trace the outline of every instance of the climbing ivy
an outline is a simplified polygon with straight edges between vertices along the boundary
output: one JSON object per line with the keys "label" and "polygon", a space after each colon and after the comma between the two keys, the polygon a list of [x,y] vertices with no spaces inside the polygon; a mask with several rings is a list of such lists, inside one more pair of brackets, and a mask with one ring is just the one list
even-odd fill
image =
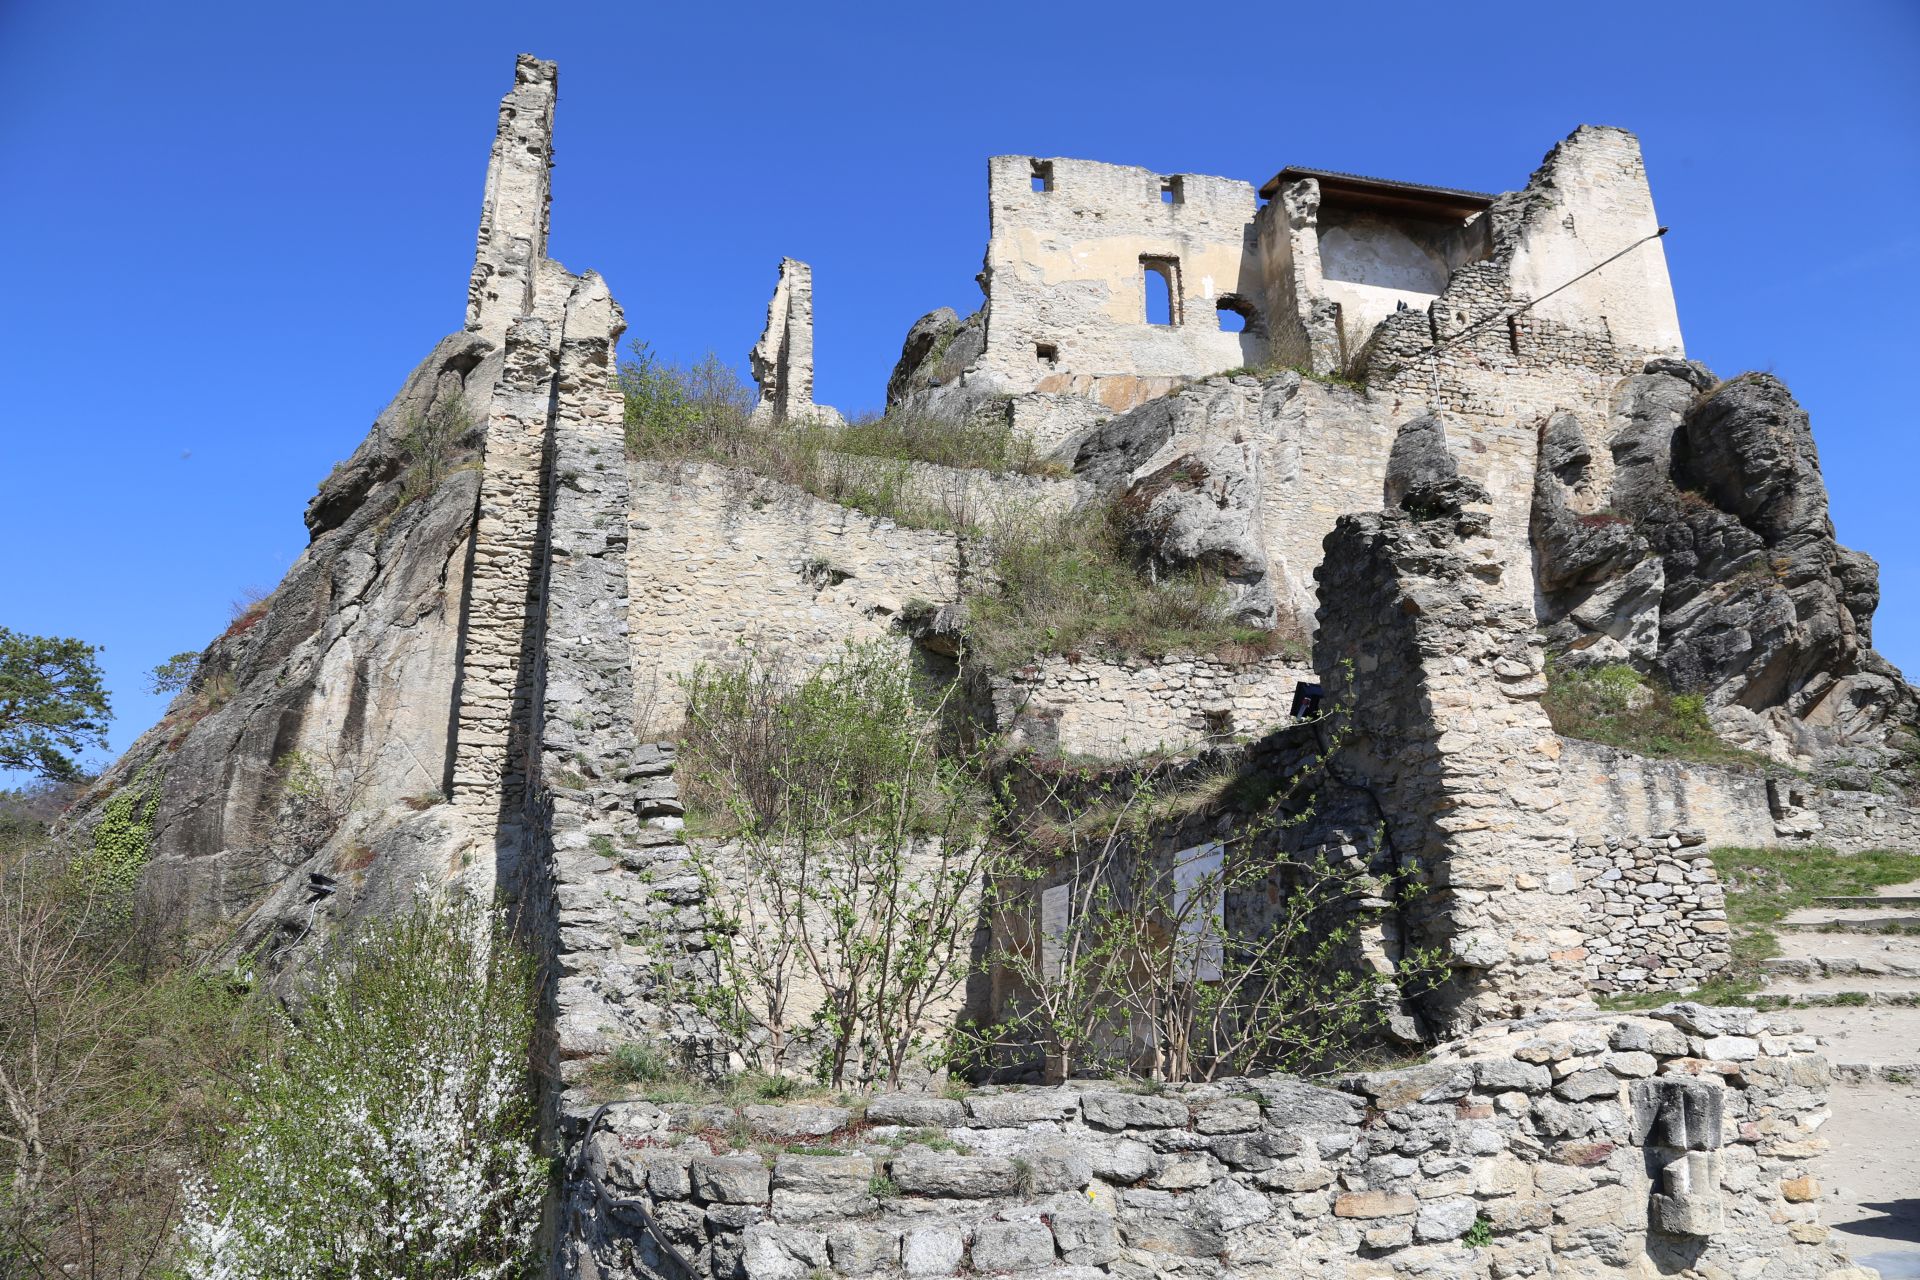
{"label": "climbing ivy", "polygon": [[131,894],[148,857],[154,819],[160,796],[160,777],[153,763],[143,766],[130,783],[108,799],[102,807],[100,820],[94,829],[91,846],[76,860],[75,870],[87,891],[109,897]]}

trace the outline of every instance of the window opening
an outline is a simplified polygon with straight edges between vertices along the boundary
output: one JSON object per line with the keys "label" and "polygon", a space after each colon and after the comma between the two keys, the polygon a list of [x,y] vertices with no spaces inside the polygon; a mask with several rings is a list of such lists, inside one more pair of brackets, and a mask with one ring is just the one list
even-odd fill
{"label": "window opening", "polygon": [[1176,326],[1181,322],[1178,280],[1178,262],[1174,258],[1142,257],[1141,261],[1145,299],[1145,322],[1151,325]]}
{"label": "window opening", "polygon": [[1162,203],[1178,205],[1184,203],[1184,195],[1183,178],[1177,175],[1162,178],[1160,196]]}
{"label": "window opening", "polygon": [[1031,190],[1036,193],[1051,192],[1054,188],[1054,167],[1052,162],[1035,159],[1031,163]]}
{"label": "window opening", "polygon": [[1216,312],[1220,328],[1222,332],[1262,334],[1266,331],[1257,308],[1245,298],[1237,294],[1227,293],[1219,296],[1216,301]]}

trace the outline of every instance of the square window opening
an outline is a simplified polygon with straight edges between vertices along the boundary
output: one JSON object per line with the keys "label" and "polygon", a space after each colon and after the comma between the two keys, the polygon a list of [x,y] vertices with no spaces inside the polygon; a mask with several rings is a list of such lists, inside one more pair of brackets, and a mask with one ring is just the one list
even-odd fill
{"label": "square window opening", "polygon": [[1176,175],[1162,178],[1160,196],[1162,203],[1177,205],[1184,203],[1184,190],[1183,177]]}
{"label": "square window opening", "polygon": [[1052,343],[1035,343],[1035,355],[1037,361],[1050,367],[1056,366],[1059,361],[1059,354],[1057,345]]}
{"label": "square window opening", "polygon": [[1035,159],[1031,161],[1030,187],[1034,193],[1051,192],[1054,188],[1054,167],[1051,161]]}

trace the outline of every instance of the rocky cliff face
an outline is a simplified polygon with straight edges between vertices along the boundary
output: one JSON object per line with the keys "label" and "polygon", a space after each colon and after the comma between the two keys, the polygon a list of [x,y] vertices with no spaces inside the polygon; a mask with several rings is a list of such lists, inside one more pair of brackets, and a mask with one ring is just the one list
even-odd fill
{"label": "rocky cliff face", "polygon": [[1531,522],[1540,610],[1550,644],[1576,663],[1627,662],[1663,676],[1677,691],[1703,694],[1723,735],[1785,760],[1877,745],[1914,718],[1914,692],[1871,646],[1871,617],[1878,600],[1877,565],[1870,557],[1837,544],[1808,417],[1777,378],[1755,373],[1719,384],[1699,365],[1662,361],[1625,383],[1609,421],[1591,434],[1573,414],[1557,414],[1543,427]]}
{"label": "rocky cliff face", "polygon": [[305,517],[313,540],[271,596],[245,613],[204,651],[190,687],[96,786],[77,821],[84,831],[103,799],[126,786],[158,791],[140,907],[146,919],[235,953],[269,941],[269,951],[363,912],[380,910],[421,880],[437,884],[461,871],[466,842],[438,801],[446,794],[461,619],[479,474],[475,468],[497,356],[488,340],[466,333],[449,336],[416,368],[355,453],[322,484]]}

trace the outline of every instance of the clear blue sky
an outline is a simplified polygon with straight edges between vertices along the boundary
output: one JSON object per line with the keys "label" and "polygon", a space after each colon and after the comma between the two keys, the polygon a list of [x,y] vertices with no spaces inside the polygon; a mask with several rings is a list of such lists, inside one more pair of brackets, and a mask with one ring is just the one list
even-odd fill
{"label": "clear blue sky", "polygon": [[244,587],[274,585],[304,545],[303,504],[437,338],[460,325],[487,152],[516,51],[559,60],[561,79],[551,253],[570,267],[603,273],[639,335],[672,359],[714,350],[743,367],[783,253],[815,265],[820,399],[853,410],[876,407],[906,326],[936,305],[972,310],[986,232],[985,157],[1002,151],[1058,154],[1260,180],[1289,162],[1491,191],[1518,187],[1548,148],[1580,122],[1621,124],[1641,134],[1690,350],[1724,376],[1752,367],[1780,373],[1812,413],[1842,539],[1883,563],[1879,646],[1910,673],[1920,673],[1920,458],[1913,449],[1913,314],[1920,278],[1920,4],[1892,3],[1567,5],[1027,4],[907,5],[195,3],[0,0],[0,242],[10,249],[0,326],[0,625],[99,642],[116,701],[116,751],[159,715],[140,673],[216,635]]}

